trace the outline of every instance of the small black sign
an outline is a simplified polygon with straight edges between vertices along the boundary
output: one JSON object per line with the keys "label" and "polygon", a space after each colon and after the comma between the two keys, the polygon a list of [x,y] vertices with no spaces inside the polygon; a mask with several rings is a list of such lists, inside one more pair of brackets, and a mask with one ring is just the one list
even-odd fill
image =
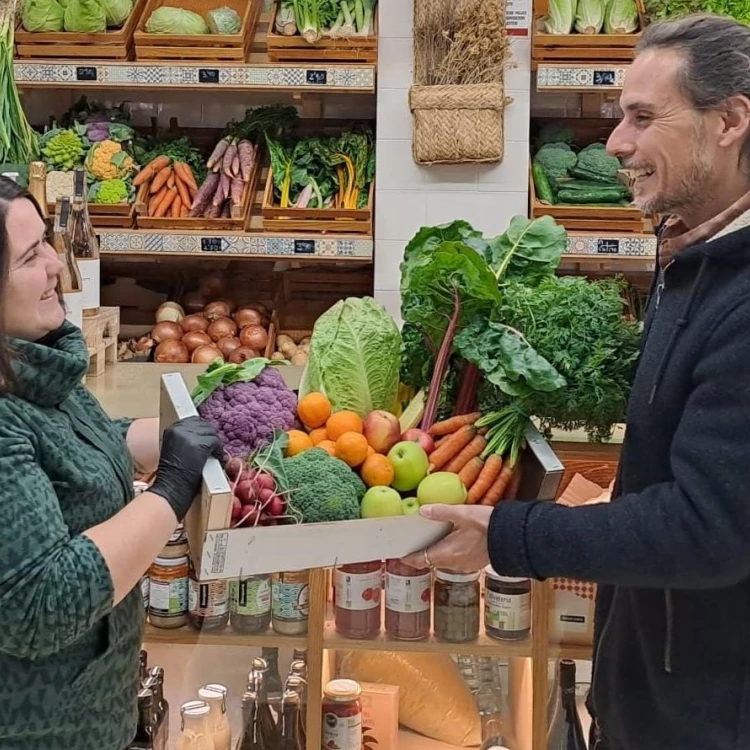
{"label": "small black sign", "polygon": [[306,70],[306,78],[307,84],[312,85],[320,85],[322,86],[327,84],[327,70]]}
{"label": "small black sign", "polygon": [[201,237],[201,252],[222,252],[222,237]]}
{"label": "small black sign", "polygon": [[597,238],[597,254],[605,254],[614,255],[619,254],[619,247],[620,239],[611,239]]}
{"label": "small black sign", "polygon": [[219,84],[219,69],[206,69],[200,68],[198,71],[198,78],[200,84]]}
{"label": "small black sign", "polygon": [[89,66],[76,66],[76,81],[97,81],[97,68]]}
{"label": "small black sign", "polygon": [[294,239],[294,254],[315,254],[315,240],[309,239]]}
{"label": "small black sign", "polygon": [[615,70],[595,70],[593,73],[593,86],[614,86],[616,82]]}

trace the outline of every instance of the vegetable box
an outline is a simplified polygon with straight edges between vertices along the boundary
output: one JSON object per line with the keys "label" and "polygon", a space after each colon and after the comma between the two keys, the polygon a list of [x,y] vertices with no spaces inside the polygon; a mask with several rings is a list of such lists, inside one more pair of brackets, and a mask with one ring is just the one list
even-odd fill
{"label": "vegetable box", "polygon": [[[148,0],[134,34],[136,60],[197,60],[245,62],[248,57],[254,38],[263,0]],[[148,33],[145,28],[149,18],[154,11],[164,6],[180,8],[198,13],[205,18],[206,12],[223,7],[231,8],[239,14],[242,20],[240,34],[197,34],[189,35]]]}
{"label": "vegetable box", "polygon": [[19,24],[15,32],[15,53],[17,58],[78,58],[118,60],[132,59],[134,32],[142,12],[149,0],[135,0],[131,14],[121,28],[98,33],[54,32],[28,32]]}
{"label": "vegetable box", "polygon": [[[135,213],[135,203],[103,204],[99,204],[88,202],[88,208],[91,221],[94,228],[123,228],[125,229],[134,227]],[[55,212],[55,204],[48,204],[48,212],[53,216]]]}
{"label": "vegetable box", "polygon": [[[210,459],[204,468],[202,492],[184,521],[198,580],[220,580],[255,574],[308,569],[379,559],[398,558],[425,548],[447,535],[451,525],[425,519],[418,515],[336,522],[252,528],[229,529],[231,516],[231,490],[218,459]],[[530,427],[526,435],[528,447],[521,459],[524,463],[521,497],[554,500],[564,468],[548,444],[534,428]],[[187,387],[180,373],[162,375],[160,407],[160,426],[162,431],[176,420],[197,414]],[[296,388],[301,371],[296,368],[281,368],[289,387]]]}

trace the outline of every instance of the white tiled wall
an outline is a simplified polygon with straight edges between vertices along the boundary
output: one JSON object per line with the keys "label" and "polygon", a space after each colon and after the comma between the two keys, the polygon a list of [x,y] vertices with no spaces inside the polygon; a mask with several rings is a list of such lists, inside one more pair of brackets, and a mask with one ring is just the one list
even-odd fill
{"label": "white tiled wall", "polygon": [[530,100],[530,42],[525,38],[517,38],[512,41],[513,66],[506,71],[505,83],[506,95],[514,99],[505,112],[505,155],[501,164],[479,165],[439,165],[427,167],[414,164],[411,155],[411,118],[408,105],[408,91],[412,81],[412,34],[413,0],[382,0],[380,4],[377,111],[377,170],[376,193],[375,295],[396,319],[400,321],[399,266],[405,245],[421,226],[443,223],[459,218],[467,220],[484,233],[492,235],[504,231],[511,217],[518,214],[527,215]]}

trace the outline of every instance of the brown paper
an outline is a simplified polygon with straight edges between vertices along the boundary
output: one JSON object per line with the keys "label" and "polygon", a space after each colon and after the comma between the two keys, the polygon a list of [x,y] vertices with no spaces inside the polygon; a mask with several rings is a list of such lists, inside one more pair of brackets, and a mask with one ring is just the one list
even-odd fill
{"label": "brown paper", "polygon": [[607,488],[603,488],[597,484],[588,480],[580,474],[575,474],[568,486],[560,496],[556,502],[571,507],[601,503],[610,501],[613,483]]}

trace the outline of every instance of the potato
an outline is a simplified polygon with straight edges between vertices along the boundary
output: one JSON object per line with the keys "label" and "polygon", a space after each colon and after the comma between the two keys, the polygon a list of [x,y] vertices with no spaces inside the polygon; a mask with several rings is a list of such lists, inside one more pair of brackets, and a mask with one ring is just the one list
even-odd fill
{"label": "potato", "polygon": [[303,352],[298,351],[291,358],[291,364],[295,366],[303,366],[307,364],[308,359],[308,355]]}
{"label": "potato", "polygon": [[282,360],[282,361],[286,359],[283,353],[279,351],[277,351],[272,354],[271,359],[274,360]]}
{"label": "potato", "polygon": [[286,343],[278,347],[281,352],[288,358],[294,355],[298,351],[298,347],[292,342]]}
{"label": "potato", "polygon": [[304,336],[299,343],[301,345],[309,345],[311,341],[311,337],[309,336]]}
{"label": "potato", "polygon": [[276,346],[277,350],[282,351],[285,344],[294,344],[293,339],[289,335],[285,334],[279,334],[276,338]]}

